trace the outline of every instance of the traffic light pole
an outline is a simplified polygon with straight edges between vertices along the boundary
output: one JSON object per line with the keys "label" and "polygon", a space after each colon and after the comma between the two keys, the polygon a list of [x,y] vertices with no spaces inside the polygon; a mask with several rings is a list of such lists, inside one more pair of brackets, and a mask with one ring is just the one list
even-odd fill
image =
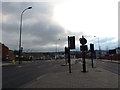
{"label": "traffic light pole", "polygon": [[68,57],[69,69],[69,73],[71,73],[71,66],[70,53],[70,49],[75,49],[75,36],[74,36],[69,37],[68,35]]}
{"label": "traffic light pole", "polygon": [[81,72],[86,72],[86,66],[85,55],[84,44],[82,44],[83,46],[82,54],[83,60],[83,71]]}
{"label": "traffic light pole", "polygon": [[71,73],[71,65],[70,54],[70,48],[68,52],[68,57],[69,69],[69,73]]}
{"label": "traffic light pole", "polygon": [[94,44],[90,44],[91,57],[92,64],[92,68],[94,68],[93,60],[94,48]]}
{"label": "traffic light pole", "polygon": [[91,52],[91,58],[92,64],[92,68],[94,68],[93,59],[93,52]]}
{"label": "traffic light pole", "polygon": [[69,73],[71,73],[71,66],[70,53],[70,37],[68,35],[68,57],[69,69]]}
{"label": "traffic light pole", "polygon": [[79,39],[81,44],[82,44],[82,50],[81,48],[82,52],[83,65],[83,71],[81,72],[86,72],[86,67],[85,54],[85,45],[87,42],[87,41],[84,37],[83,35],[82,38]]}

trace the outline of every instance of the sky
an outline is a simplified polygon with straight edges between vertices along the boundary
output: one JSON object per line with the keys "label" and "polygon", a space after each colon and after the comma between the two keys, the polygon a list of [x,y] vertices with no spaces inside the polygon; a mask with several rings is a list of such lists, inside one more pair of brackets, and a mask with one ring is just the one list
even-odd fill
{"label": "sky", "polygon": [[59,51],[64,51],[64,47],[67,46],[68,42],[68,36],[75,36],[76,41],[75,43],[76,47],[75,52],[76,50],[78,51],[81,44],[80,44],[79,40],[82,36],[83,34],[86,39],[87,39],[87,44],[89,49],[90,43],[92,43],[95,45],[95,49],[98,50],[99,48],[99,43],[101,47],[101,49],[107,50],[105,49],[113,49],[117,47],[118,47],[118,4],[119,0],[51,0],[53,1],[47,0],[37,0],[31,1],[33,0],[27,0],[26,2],[19,0],[4,0],[0,5],[2,7],[0,17],[1,28],[0,32],[2,33],[1,36],[0,42],[5,44],[7,46],[12,50],[18,50],[19,45],[20,25],[20,16],[23,10],[24,10],[30,6],[33,8],[31,9],[26,10],[23,14],[22,33],[22,46],[24,51],[28,51],[49,52],[49,51],[56,52],[56,48]]}

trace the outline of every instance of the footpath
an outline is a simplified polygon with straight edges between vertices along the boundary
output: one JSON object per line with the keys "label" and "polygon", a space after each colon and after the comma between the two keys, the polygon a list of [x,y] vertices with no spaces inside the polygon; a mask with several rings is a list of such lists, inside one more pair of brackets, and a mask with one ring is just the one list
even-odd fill
{"label": "footpath", "polygon": [[[87,72],[84,73],[80,71],[84,70],[82,69],[82,65],[78,63],[73,65],[72,66],[72,73],[69,73],[69,71],[61,72],[51,73],[45,74],[37,78],[36,78],[30,82],[21,87],[22,88],[118,88],[118,74],[113,73],[107,70],[103,69],[99,67],[92,68],[91,66],[87,66]],[[63,67],[68,68],[68,66],[60,66]]]}
{"label": "footpath", "polygon": [[115,60],[111,60],[99,59],[100,60],[104,62],[114,63],[119,64],[120,64],[120,61]]}
{"label": "footpath", "polygon": [[[14,62],[10,61],[12,62],[2,62],[1,61],[0,66],[10,66],[19,65],[19,62],[18,61]],[[21,65],[22,63],[22,65],[32,63],[34,61],[22,61]]]}

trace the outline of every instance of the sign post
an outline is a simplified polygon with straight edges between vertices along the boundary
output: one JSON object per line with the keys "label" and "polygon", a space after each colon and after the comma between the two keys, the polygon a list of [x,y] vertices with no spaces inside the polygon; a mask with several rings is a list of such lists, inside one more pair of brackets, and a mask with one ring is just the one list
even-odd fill
{"label": "sign post", "polygon": [[81,44],[82,44],[82,50],[81,48],[82,52],[83,64],[83,71],[81,72],[86,72],[86,67],[85,54],[85,45],[87,42],[87,41],[84,37],[83,35],[82,38],[79,39]]}
{"label": "sign post", "polygon": [[70,53],[70,37],[68,35],[68,57],[69,69],[69,73],[71,73],[71,66]]}
{"label": "sign post", "polygon": [[69,50],[68,47],[65,47],[65,65],[67,65],[68,61],[67,62],[68,54]]}
{"label": "sign post", "polygon": [[94,44],[90,44],[91,58],[92,64],[92,68],[94,68],[93,59],[94,48]]}
{"label": "sign post", "polygon": [[69,37],[68,35],[68,57],[69,69],[69,73],[71,73],[71,66],[70,53],[70,49],[75,49],[75,36],[74,36]]}

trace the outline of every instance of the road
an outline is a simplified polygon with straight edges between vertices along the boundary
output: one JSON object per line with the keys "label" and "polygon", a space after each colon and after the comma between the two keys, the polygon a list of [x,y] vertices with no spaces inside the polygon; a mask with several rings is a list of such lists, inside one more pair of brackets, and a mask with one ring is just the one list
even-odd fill
{"label": "road", "polygon": [[[120,75],[120,68],[119,70],[120,65],[119,64],[106,61],[105,60],[103,61],[99,59],[95,59],[93,60],[94,62],[94,66],[96,67],[100,67],[107,70]],[[87,65],[91,65],[91,59],[86,59]]]}
{"label": "road", "polygon": [[[2,80],[3,78],[2,82],[3,88],[17,88],[21,87],[27,83],[31,81],[40,76],[50,73],[60,72],[64,71],[68,71],[68,66],[60,66],[64,64],[64,60],[56,60],[58,61],[50,60],[52,61],[48,60],[41,60],[39,61],[26,64],[17,65],[11,66],[10,65],[8,66],[2,67]],[[96,67],[100,67],[110,71],[114,73],[117,73],[118,75],[118,64],[114,63],[106,62],[102,62],[98,60],[94,60],[95,65]],[[77,63],[79,64],[72,65],[72,70],[77,68],[79,67],[76,67],[80,65],[82,68],[82,64],[81,63]],[[87,64],[87,65],[91,66],[91,60],[86,60]]]}
{"label": "road", "polygon": [[42,61],[39,61],[27,64],[23,64],[18,66],[19,65],[15,66],[6,66],[2,68],[2,80],[3,78],[2,82],[3,86],[1,87],[6,88],[16,88],[20,87],[30,81],[31,81],[36,78],[40,76],[45,74],[50,73],[61,71],[64,71],[68,69],[68,68],[60,66],[64,63],[63,62],[62,60],[52,61],[47,61],[49,60],[44,61],[40,60]]}

